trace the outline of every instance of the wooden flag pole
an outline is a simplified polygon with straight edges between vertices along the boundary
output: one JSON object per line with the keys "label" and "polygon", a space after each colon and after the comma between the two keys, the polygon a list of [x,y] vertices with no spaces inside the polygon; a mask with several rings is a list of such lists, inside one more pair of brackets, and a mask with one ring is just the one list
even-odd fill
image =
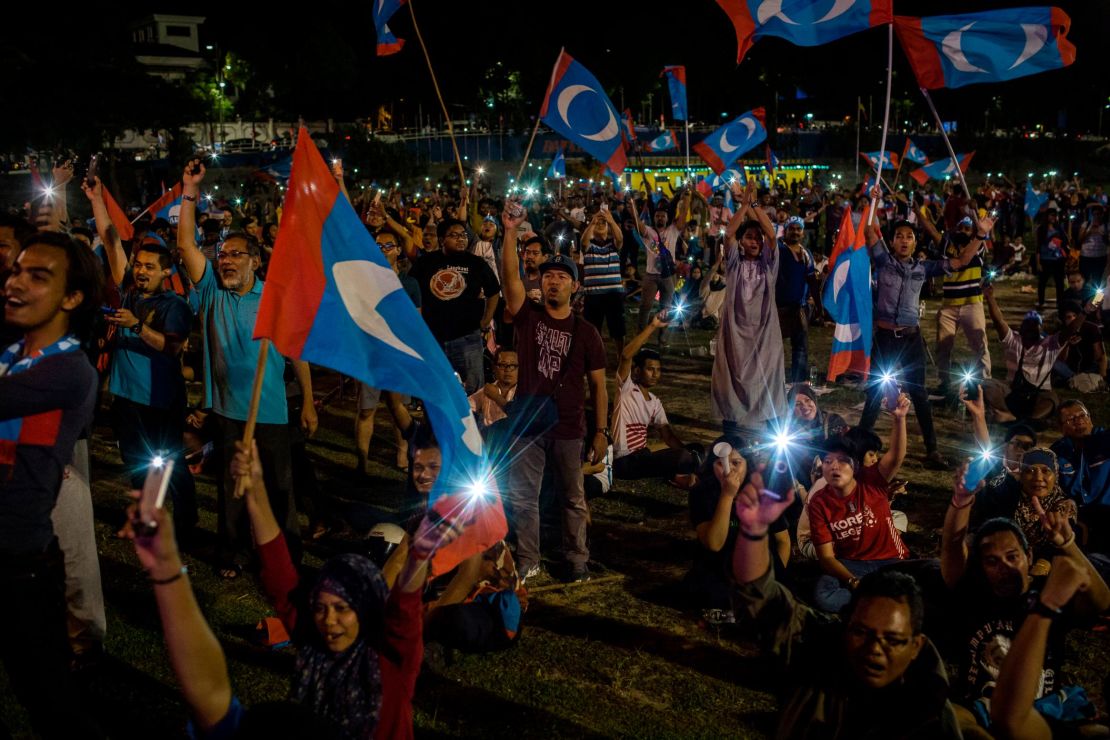
{"label": "wooden flag pole", "polygon": [[459,175],[460,189],[467,187],[464,171],[454,132],[450,114],[443,99],[430,58],[416,19],[413,0],[408,0],[408,5],[414,28],[425,58],[437,97],[444,115],[458,170]]}
{"label": "wooden flag pole", "polygon": [[[246,447],[248,455],[253,454],[251,450],[257,419],[266,365],[271,342],[269,338],[261,338],[260,343],[259,356],[256,367],[249,409],[242,440]],[[235,497],[240,498],[244,495],[246,484],[249,479],[249,475],[237,478],[235,490]]]}
{"label": "wooden flag pole", "polygon": [[[885,156],[888,131],[891,99],[893,48],[894,37],[893,24],[888,24],[888,55],[885,109],[880,151],[876,168],[876,187],[880,188],[881,194],[881,174]],[[868,218],[868,226],[872,225],[877,208],[878,198],[872,196],[870,212]]]}
{"label": "wooden flag pole", "polygon": [[541,121],[541,117],[537,115],[535,124],[532,131],[525,153],[519,168],[517,176],[514,182],[514,186],[520,185],[519,184],[530,155]]}
{"label": "wooden flag pole", "polygon": [[926,88],[922,87],[920,90],[934,116],[938,128],[949,152],[951,159],[955,166],[958,176],[966,197],[970,202],[971,196],[963,172],[949,138],[937,111]]}

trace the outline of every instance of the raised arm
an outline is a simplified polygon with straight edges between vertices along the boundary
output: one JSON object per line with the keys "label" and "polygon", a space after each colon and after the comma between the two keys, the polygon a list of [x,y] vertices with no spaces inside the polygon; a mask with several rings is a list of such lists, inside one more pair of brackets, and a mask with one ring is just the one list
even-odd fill
{"label": "raised arm", "polygon": [[971,508],[975,502],[975,491],[969,491],[964,485],[964,478],[969,464],[965,463],[956,471],[953,495],[946,513],[942,531],[941,552],[941,575],[948,588],[955,588],[965,573],[968,559],[967,536]]}
{"label": "raised arm", "polygon": [[[739,585],[749,584],[764,576],[770,568],[770,551],[768,546],[769,528],[794,501],[795,496],[792,488],[783,500],[764,492],[761,472],[753,472],[736,497],[735,508],[740,530],[733,555],[732,566],[734,578]],[[715,469],[722,466],[719,459],[714,464]]]}
{"label": "raised arm", "polygon": [[654,316],[646,327],[623,348],[616,375],[619,384],[629,377],[632,361],[636,354],[650,338],[657,329],[666,327],[668,322],[667,318],[662,312]]}
{"label": "raised arm", "polygon": [[189,277],[194,284],[201,280],[207,268],[207,260],[195,242],[196,224],[196,210],[197,200],[200,194],[200,185],[204,178],[206,169],[203,163],[198,157],[186,164],[182,179],[183,187],[177,232],[177,245],[182,254],[182,259]]}
{"label": "raised arm", "polygon": [[893,418],[890,441],[888,450],[878,462],[878,472],[888,481],[893,479],[899,470],[905,458],[907,449],[906,417],[911,405],[909,395],[900,392],[896,408],[890,410]]}
{"label": "raised arm", "polygon": [[[615,247],[619,250],[623,244],[623,234],[622,230],[615,220],[611,212],[610,208],[607,206],[599,211],[603,215],[609,226],[609,232],[614,241]],[[583,241],[583,246],[587,243]]]}
{"label": "raised arm", "polygon": [[722,462],[718,460],[714,465],[714,472],[720,484],[721,489],[715,510],[711,519],[698,524],[695,531],[700,544],[710,552],[719,552],[725,545],[729,532],[731,517],[737,496],[746,476],[746,464],[741,456],[741,465],[730,466],[729,473],[725,474]]}
{"label": "raised arm", "polygon": [[90,188],[85,180],[81,180],[81,187],[91,205],[98,233],[104,246],[112,278],[116,285],[121,285],[126,276],[128,265],[128,259],[121,240],[117,231],[109,216],[103,196],[103,188],[99,177],[94,177],[95,185]]}
{"label": "raised arm", "polygon": [[981,386],[978,386],[976,398],[969,398],[965,391],[961,391],[961,401],[966,408],[972,424],[972,430],[973,436],[981,449],[986,450],[990,448],[991,440],[985,412],[985,405]]}
{"label": "raised arm", "polygon": [[994,290],[993,285],[989,283],[983,286],[983,294],[986,301],[991,319],[997,333],[1000,339],[1004,339],[1009,335],[1011,330],[1006,321],[994,297]]}
{"label": "raised arm", "polygon": [[506,308],[511,315],[516,315],[523,305],[526,296],[524,286],[520,277],[519,258],[517,247],[518,226],[523,222],[526,214],[522,213],[515,217],[508,211],[508,203],[502,214],[502,223],[504,227],[504,236],[502,246],[501,263],[501,286],[506,304]]}
{"label": "raised arm", "polygon": [[982,248],[992,232],[995,220],[988,215],[978,220],[978,232],[961,251],[957,257],[949,260],[951,270],[959,270],[971,262]]}

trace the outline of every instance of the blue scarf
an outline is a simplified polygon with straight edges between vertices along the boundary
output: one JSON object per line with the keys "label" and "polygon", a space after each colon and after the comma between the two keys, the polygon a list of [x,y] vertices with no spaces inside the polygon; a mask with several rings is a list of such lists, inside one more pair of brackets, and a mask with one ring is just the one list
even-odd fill
{"label": "blue scarf", "polygon": [[[7,348],[0,357],[0,376],[13,375],[27,371],[44,358],[80,349],[80,343],[74,335],[66,335],[54,343],[26,357],[21,357],[25,344],[25,340],[21,340]],[[25,416],[0,420],[0,469],[15,466],[17,447],[21,444],[39,444],[38,435],[33,433],[38,427],[33,424],[25,426]],[[61,410],[53,410],[27,418],[32,419],[59,415]]]}

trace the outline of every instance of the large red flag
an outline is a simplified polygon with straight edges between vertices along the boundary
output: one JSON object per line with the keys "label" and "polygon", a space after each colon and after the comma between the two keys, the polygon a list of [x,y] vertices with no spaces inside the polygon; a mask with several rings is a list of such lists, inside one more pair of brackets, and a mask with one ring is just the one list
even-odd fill
{"label": "large red flag", "polygon": [[102,187],[103,196],[109,217],[115,227],[118,234],[121,240],[128,241],[134,237],[134,228],[123,210],[119,205],[106,187]]}

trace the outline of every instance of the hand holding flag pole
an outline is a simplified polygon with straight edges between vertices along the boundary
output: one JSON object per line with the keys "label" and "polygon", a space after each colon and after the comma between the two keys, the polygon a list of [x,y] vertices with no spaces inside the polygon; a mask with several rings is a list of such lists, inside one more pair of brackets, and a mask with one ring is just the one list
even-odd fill
{"label": "hand holding flag pole", "polygon": [[[245,424],[243,438],[244,450],[253,450],[253,438],[256,426],[266,365],[271,342],[269,338],[265,337],[260,340],[259,347],[259,354],[253,384],[248,416]],[[243,476],[236,479],[235,498],[242,498],[246,491],[246,487],[249,481],[249,476]]]}

